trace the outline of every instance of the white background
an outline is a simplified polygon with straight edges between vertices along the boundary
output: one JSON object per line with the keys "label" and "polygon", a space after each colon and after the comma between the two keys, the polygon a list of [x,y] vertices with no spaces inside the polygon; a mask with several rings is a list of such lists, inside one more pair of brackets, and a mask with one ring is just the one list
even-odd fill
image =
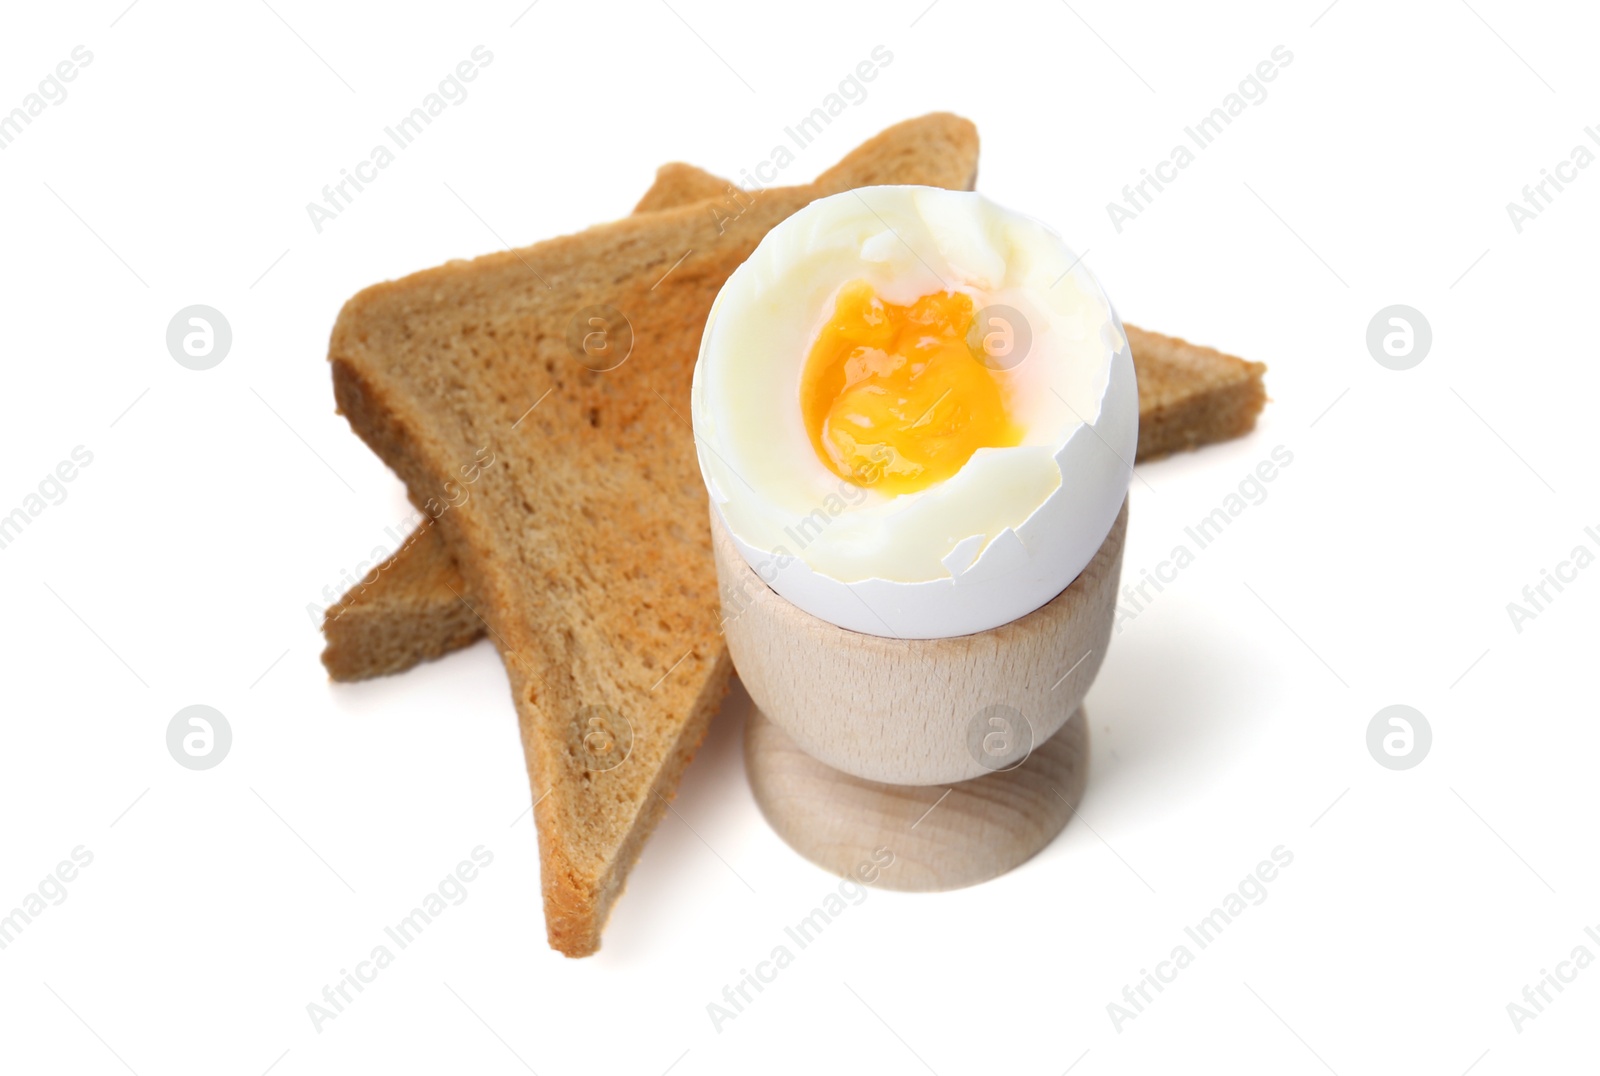
{"label": "white background", "polygon": [[[1600,926],[1594,668],[1600,568],[1588,568],[1518,632],[1505,608],[1600,526],[1593,469],[1599,168],[1589,168],[1518,234],[1504,208],[1600,124],[1592,10],[1503,0],[1189,4],[809,3],[782,11],[688,0],[605,7],[562,0],[351,6],[118,0],[9,9],[0,42],[0,110],[9,110],[79,44],[94,61],[0,156],[4,373],[0,515],[81,444],[94,460],[0,557],[0,652],[6,656],[0,779],[0,912],[19,902],[79,844],[94,862],[0,954],[0,1069],[83,1073],[819,1071],[1078,1073],[1189,1071],[1505,1073],[1592,1068],[1600,970],[1588,968],[1519,1032],[1506,1006]],[[1268,491],[1119,634],[1090,697],[1094,767],[1080,817],[1038,858],[995,883],[940,896],[871,892],[720,1032],[705,1009],[838,883],[784,847],[762,821],[743,779],[740,706],[730,702],[633,874],[596,958],[571,962],[545,947],[528,788],[505,677],[487,643],[395,679],[331,686],[309,611],[410,514],[400,485],[334,415],[324,348],[340,302],[372,281],[621,216],[669,159],[738,177],[881,43],[894,61],[782,178],[804,181],[887,124],[940,108],[972,117],[984,139],[979,189],[1055,225],[1091,264],[1127,320],[1267,362],[1271,403],[1248,439],[1138,469],[1124,578],[1153,567],[1278,444],[1294,456]],[[469,93],[319,235],[304,209],[479,44],[495,55]],[[1279,44],[1294,58],[1255,105],[1119,235],[1104,209]],[[494,863],[342,1016],[316,1030],[305,1008],[480,843]],[[1279,844],[1295,857],[1267,892],[1135,1019],[1116,1027],[1106,1009]],[[168,319],[195,302],[218,307],[233,325],[232,353],[208,373],[180,368],[164,345]],[[180,769],[164,746],[171,715],[196,702],[224,712],[235,742],[216,770]],[[1435,342],[1415,370],[1382,369],[1364,344],[1373,313],[1399,302],[1424,312]],[[1396,773],[1367,754],[1367,722],[1393,702],[1422,710],[1435,740],[1420,766]]]}

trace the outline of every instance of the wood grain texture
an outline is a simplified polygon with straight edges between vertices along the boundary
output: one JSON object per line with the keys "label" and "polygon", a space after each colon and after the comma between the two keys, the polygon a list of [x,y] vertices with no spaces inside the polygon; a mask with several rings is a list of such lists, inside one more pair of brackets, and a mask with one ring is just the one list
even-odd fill
{"label": "wood grain texture", "polygon": [[801,855],[832,873],[853,877],[863,863],[881,863],[892,852],[893,859],[873,884],[893,890],[929,892],[959,888],[987,881],[1017,867],[1048,845],[1067,823],[1083,796],[1088,770],[1088,728],[1083,709],[1076,709],[1061,729],[1013,769],[942,787],[893,785],[869,781],[832,769],[803,751],[782,729],[753,708],[746,727],[746,769],[756,801],[772,828]]}
{"label": "wood grain texture", "polygon": [[[1104,658],[1113,624],[1128,514],[1126,499],[1107,537],[1086,569],[1052,601],[1016,621],[976,634],[943,639],[903,640],[850,632],[804,612],[771,590],[742,558],[716,512],[712,512],[712,539],[724,609],[723,632],[739,675],[757,706],[810,754],[831,767],[863,779],[901,785],[945,784],[978,777],[1015,761],[1056,732],[1081,703]],[[1017,734],[992,751],[996,719],[1024,723],[1030,735]]]}

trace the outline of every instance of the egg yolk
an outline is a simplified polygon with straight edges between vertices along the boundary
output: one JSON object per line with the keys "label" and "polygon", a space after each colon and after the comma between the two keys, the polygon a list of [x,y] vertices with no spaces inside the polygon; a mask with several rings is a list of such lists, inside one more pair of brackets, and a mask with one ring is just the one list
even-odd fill
{"label": "egg yolk", "polygon": [[866,282],[854,282],[840,291],[835,310],[811,349],[801,380],[802,416],[818,456],[836,475],[896,495],[925,489],[954,475],[980,447],[1011,447],[1021,442],[1021,432],[1008,413],[1002,384],[969,341],[975,317],[971,296],[941,291],[923,296],[907,307],[886,302]]}

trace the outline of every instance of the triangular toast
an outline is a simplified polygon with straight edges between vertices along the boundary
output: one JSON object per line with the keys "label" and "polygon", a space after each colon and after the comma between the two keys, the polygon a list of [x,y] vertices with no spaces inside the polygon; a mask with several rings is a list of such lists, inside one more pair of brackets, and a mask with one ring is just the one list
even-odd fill
{"label": "triangular toast", "polygon": [[[471,598],[444,542],[424,522],[402,548],[327,611],[323,628],[328,643],[322,658],[333,679],[351,681],[395,673],[468,645],[484,635],[484,624],[472,610]],[[1262,377],[1266,366],[1128,325],[1140,400],[1138,463],[1239,436],[1251,430],[1266,400]],[[704,178],[690,192],[726,191],[727,183],[688,165],[674,165]]]}
{"label": "triangular toast", "polygon": [[[605,919],[647,835],[660,817],[724,692],[731,668],[718,633],[719,608],[706,505],[688,418],[690,377],[704,321],[722,284],[771,227],[816,198],[863,185],[901,182],[969,189],[976,173],[977,135],[971,123],[946,113],[898,124],[863,145],[810,185],[765,190],[734,200],[720,213],[695,205],[648,214],[525,248],[447,265],[364,290],[345,305],[332,332],[329,353],[337,402],[355,430],[437,516],[435,528],[453,556],[507,667],[536,801],[547,930],[552,947],[575,957],[595,952]],[[581,339],[596,306],[613,307],[631,322],[631,351],[623,364],[603,374],[585,367],[568,338]],[[623,333],[613,324],[606,346],[623,349]]]}
{"label": "triangular toast", "polygon": [[[467,645],[484,636],[484,626],[454,560],[441,537],[433,531],[433,519],[425,517],[394,552],[324,612],[324,629],[327,644],[321,659],[335,681],[354,681],[399,672]],[[726,198],[733,184],[691,165],[669,162],[658,169],[654,182],[634,208],[634,214],[668,209],[698,201]]]}

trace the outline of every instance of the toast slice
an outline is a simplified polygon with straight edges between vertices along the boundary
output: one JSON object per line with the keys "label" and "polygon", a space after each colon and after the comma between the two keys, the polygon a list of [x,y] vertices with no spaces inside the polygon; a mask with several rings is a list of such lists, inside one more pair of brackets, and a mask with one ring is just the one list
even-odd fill
{"label": "toast slice", "polygon": [[680,162],[671,162],[661,166],[652,185],[633,209],[634,214],[670,209],[698,201],[729,196],[735,192],[734,184],[692,165]]}
{"label": "toast slice", "polygon": [[[474,642],[484,634],[484,624],[473,611],[463,582],[444,544],[425,522],[399,551],[329,609],[323,626],[328,645],[322,658],[334,680],[356,680],[399,672]],[[1125,324],[1132,348],[1140,401],[1138,463],[1236,437],[1251,430],[1267,399],[1262,379],[1266,366]],[[672,178],[694,197],[727,191],[727,183],[688,165],[667,165],[661,171],[684,170]],[[639,207],[661,202],[658,182]]]}
{"label": "toast slice", "polygon": [[[396,552],[377,566],[325,612],[323,629],[327,643],[321,659],[334,681],[354,681],[396,673],[471,644],[484,635],[484,624],[466,593],[466,584],[442,540],[434,532],[432,518],[424,518]],[[731,183],[686,163],[669,163],[659,167],[654,182],[632,211],[636,215],[728,195]]]}
{"label": "toast slice", "polygon": [[[723,282],[772,226],[820,196],[868,185],[910,183],[968,189],[975,179],[978,141],[971,122],[936,113],[897,125],[867,142],[811,184],[748,193],[727,213],[690,205],[635,217],[526,248],[453,263],[367,289],[346,303],[332,331],[329,350],[336,400],[353,428],[404,481],[415,499],[439,508],[433,529],[453,557],[507,668],[534,794],[547,929],[551,946],[572,957],[595,952],[607,914],[723,696],[732,669],[718,632],[719,604],[704,493],[688,418],[691,373],[704,321]],[[597,373],[578,360],[599,305],[622,313],[631,332],[611,315],[603,345],[628,356],[620,366]]]}
{"label": "toast slice", "polygon": [[1267,399],[1262,377],[1266,369],[1263,363],[1251,362],[1176,338],[1124,325],[1133,353],[1140,404],[1140,423],[1136,459],[1145,461],[1242,435],[1252,429]]}

